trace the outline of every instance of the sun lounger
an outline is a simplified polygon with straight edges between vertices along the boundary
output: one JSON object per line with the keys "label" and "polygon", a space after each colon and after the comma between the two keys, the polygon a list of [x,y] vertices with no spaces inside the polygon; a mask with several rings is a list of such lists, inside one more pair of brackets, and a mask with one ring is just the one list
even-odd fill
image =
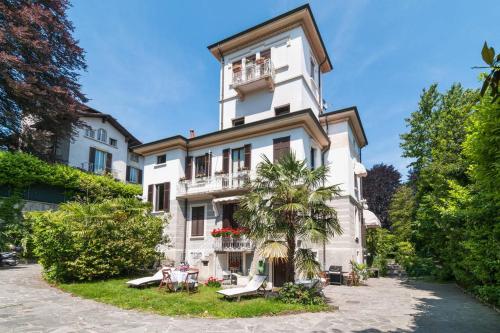
{"label": "sun lounger", "polygon": [[163,278],[162,269],[161,269],[152,276],[145,277],[132,280],[125,282],[131,287],[138,287],[153,283],[159,283],[161,282]]}
{"label": "sun lounger", "polygon": [[235,288],[225,289],[217,291],[217,293],[222,294],[226,298],[236,298],[240,300],[241,296],[245,296],[258,294],[261,291],[265,291],[263,286],[264,282],[268,277],[264,275],[255,275],[249,282],[245,287],[239,288]]}

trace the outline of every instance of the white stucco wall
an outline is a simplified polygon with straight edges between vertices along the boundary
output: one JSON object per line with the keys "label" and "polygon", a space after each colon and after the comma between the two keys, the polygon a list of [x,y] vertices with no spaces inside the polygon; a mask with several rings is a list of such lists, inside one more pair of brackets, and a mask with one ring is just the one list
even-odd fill
{"label": "white stucco wall", "polygon": [[[245,123],[251,122],[275,116],[273,108],[289,104],[291,112],[309,108],[318,116],[320,108],[319,75],[318,66],[316,66],[316,73],[313,80],[309,73],[311,52],[308,41],[301,27],[296,27],[288,31],[279,34],[234,52],[225,55],[225,65],[221,72],[220,78],[224,77],[224,82],[221,93],[223,100],[221,107],[223,111],[222,123],[224,128],[232,127],[233,118],[245,117]],[[232,80],[232,63],[248,56],[269,48],[271,49],[271,57],[275,70],[275,88],[273,92],[265,90],[248,95],[242,102],[238,97],[235,90],[231,88]]]}
{"label": "white stucco wall", "polygon": [[[80,119],[96,131],[100,128],[107,130],[107,142],[105,143],[89,137],[85,136],[85,128],[78,129],[78,132],[70,144],[68,160],[68,164],[73,167],[88,169],[90,147],[112,154],[112,165],[113,175],[121,181],[126,181],[126,169],[128,157],[128,144],[124,136],[113,126],[109,122],[104,121],[100,118],[87,117],[83,117]],[[115,147],[109,145],[109,138],[117,139],[117,146]]]}

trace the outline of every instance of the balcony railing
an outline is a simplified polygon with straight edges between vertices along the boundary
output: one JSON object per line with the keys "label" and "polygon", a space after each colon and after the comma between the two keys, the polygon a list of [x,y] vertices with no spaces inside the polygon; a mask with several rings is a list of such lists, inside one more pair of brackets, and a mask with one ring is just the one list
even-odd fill
{"label": "balcony railing", "polygon": [[215,251],[224,252],[231,252],[252,251],[255,249],[255,245],[253,241],[250,240],[245,237],[236,238],[226,237],[222,237],[218,238],[214,238],[213,246]]}
{"label": "balcony railing", "polygon": [[233,173],[216,175],[208,177],[195,178],[190,180],[183,180],[179,181],[177,190],[178,196],[184,196],[198,194],[203,194],[243,189],[247,181],[249,181],[253,174],[249,171],[246,170]]}
{"label": "balcony railing", "polygon": [[250,63],[245,65],[242,70],[233,72],[232,88],[235,89],[240,97],[249,92],[267,87],[268,89],[273,90],[274,88],[274,79],[275,71],[271,59],[260,59],[255,62]]}

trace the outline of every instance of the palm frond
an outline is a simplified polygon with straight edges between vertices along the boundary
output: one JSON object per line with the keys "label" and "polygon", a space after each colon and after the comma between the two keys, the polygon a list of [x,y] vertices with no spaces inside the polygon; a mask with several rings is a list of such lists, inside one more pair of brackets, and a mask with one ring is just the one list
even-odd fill
{"label": "palm frond", "polygon": [[320,264],[316,259],[314,252],[310,249],[297,249],[295,256],[295,266],[299,273],[303,276],[309,279],[316,277],[318,277],[320,272],[321,272],[321,268]]}
{"label": "palm frond", "polygon": [[259,255],[270,260],[271,262],[278,261],[287,261],[288,257],[287,258],[288,248],[284,242],[271,240],[267,240],[260,245],[258,251]]}

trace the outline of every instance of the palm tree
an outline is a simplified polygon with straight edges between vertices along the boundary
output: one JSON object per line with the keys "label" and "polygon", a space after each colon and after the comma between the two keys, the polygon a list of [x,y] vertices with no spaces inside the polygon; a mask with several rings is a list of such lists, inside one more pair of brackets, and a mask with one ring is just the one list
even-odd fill
{"label": "palm tree", "polygon": [[302,274],[310,277],[320,272],[320,265],[310,249],[296,249],[297,238],[310,243],[318,243],[323,242],[342,232],[335,209],[327,205],[339,192],[338,186],[325,186],[329,169],[325,165],[312,170],[308,167],[305,161],[299,161],[294,154],[288,154],[281,158],[277,163],[273,164],[267,157],[263,156],[263,161],[258,165],[256,178],[247,184],[248,191],[243,197],[236,215],[236,219],[243,227],[247,228],[249,237],[257,241],[260,254],[272,261],[277,260],[282,260],[286,262],[286,282],[293,282],[295,277],[295,268]]}

